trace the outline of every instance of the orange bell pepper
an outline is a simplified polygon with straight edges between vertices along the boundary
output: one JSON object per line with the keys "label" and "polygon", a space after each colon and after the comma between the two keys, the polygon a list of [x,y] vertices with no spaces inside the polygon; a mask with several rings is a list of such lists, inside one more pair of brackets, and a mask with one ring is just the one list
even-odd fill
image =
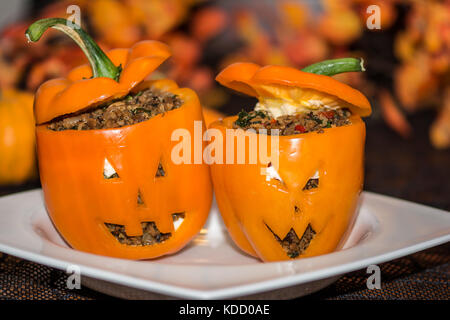
{"label": "orange bell pepper", "polygon": [[[51,80],[41,85],[36,94],[35,103],[37,146],[41,181],[47,210],[58,231],[73,248],[97,254],[132,259],[146,259],[176,252],[186,245],[200,230],[206,220],[212,200],[212,189],[208,165],[203,164],[174,164],[171,160],[171,151],[176,142],[171,141],[172,130],[184,128],[194,135],[194,120],[202,121],[202,111],[197,95],[191,89],[179,88],[172,80],[143,81],[152,71],[170,55],[169,50],[163,43],[152,41],[139,42],[130,49],[116,49],[104,54],[91,38],[80,29],[70,29],[63,19],[45,19],[33,23],[26,34],[35,42],[49,26],[64,31],[74,38],[88,56],[92,70],[86,65],[72,70],[67,78]],[[183,103],[179,108],[157,115],[146,121],[118,128],[80,131],[73,130],[53,131],[47,128],[47,123],[56,117],[83,111],[110,100],[143,90],[150,87],[173,93],[180,97]],[[161,233],[171,236],[158,243],[147,245],[129,245],[120,243],[107,228],[106,224],[121,225],[129,237],[143,235],[142,222],[153,222]],[[106,179],[103,175],[106,160],[118,175],[112,179]],[[172,217],[182,214],[185,218],[180,225],[176,227]],[[161,164],[165,175],[156,175]]]}
{"label": "orange bell pepper", "polygon": [[[226,68],[215,78],[223,85],[238,91],[257,97],[261,102],[268,98],[291,101],[302,95],[314,94],[314,96],[349,108],[352,112],[350,125],[324,129],[323,133],[310,132],[292,135],[279,136],[279,148],[271,150],[271,138],[267,142],[268,157],[278,155],[278,179],[260,174],[272,165],[261,157],[258,146],[256,163],[248,164],[212,163],[211,168],[216,200],[225,224],[233,240],[243,251],[264,261],[275,261],[314,256],[331,252],[342,245],[355,219],[359,196],[363,183],[363,163],[365,132],[365,126],[359,115],[370,115],[371,109],[368,100],[358,91],[325,75],[345,71],[358,71],[358,65],[352,70],[335,69],[336,63],[332,62],[327,66],[323,64],[309,67],[305,69],[322,75],[297,70],[292,68],[275,66],[262,67],[249,63],[237,63]],[[212,123],[210,127],[221,131],[225,140],[223,153],[231,151],[224,148],[228,145],[234,145],[234,156],[238,153],[238,144],[226,140],[233,136],[225,134],[225,130],[233,130],[238,139],[242,136],[263,135],[254,132],[232,129],[236,116]],[[280,245],[284,240],[296,238],[304,246],[299,255],[291,255]],[[305,189],[310,178],[319,179],[317,188]],[[248,156],[250,143],[246,143],[245,151]]]}

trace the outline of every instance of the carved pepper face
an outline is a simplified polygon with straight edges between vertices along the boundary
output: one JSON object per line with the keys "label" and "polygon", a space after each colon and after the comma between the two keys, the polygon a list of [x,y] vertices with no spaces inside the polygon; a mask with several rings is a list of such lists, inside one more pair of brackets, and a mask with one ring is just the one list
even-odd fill
{"label": "carved pepper face", "polygon": [[[144,81],[158,66],[170,56],[170,49],[159,41],[146,41],[138,42],[128,49],[113,49],[106,54],[82,28],[61,18],[46,18],[34,22],[25,33],[29,40],[37,42],[48,28],[54,28],[71,37],[80,47],[86,55],[90,64],[74,68],[66,78],[50,80],[42,84],[36,92],[35,103],[36,132],[41,181],[48,212],[56,227],[67,242],[76,249],[98,254],[124,258],[139,259],[152,258],[178,251],[199,232],[207,217],[210,207],[212,196],[209,168],[206,164],[176,164],[171,161],[171,151],[174,146],[171,136],[175,129],[186,129],[193,137],[195,121],[202,121],[202,112],[197,95],[192,90],[178,87],[172,80],[161,80],[154,82]],[[82,113],[109,101],[126,97],[130,92],[135,94],[149,86],[178,96],[183,103],[179,108],[155,116],[146,121],[113,129],[52,131],[47,123],[64,116]]]}
{"label": "carved pepper face", "polygon": [[[363,181],[363,157],[365,134],[365,125],[358,116],[351,117],[352,125],[328,129],[319,134],[314,132],[290,136],[279,136],[279,162],[278,169],[259,158],[256,164],[213,164],[211,168],[217,202],[224,221],[231,236],[241,249],[268,262],[292,258],[313,256],[330,252],[337,248],[355,217],[357,204]],[[226,138],[225,131],[237,117],[231,117],[215,123],[211,127],[221,130]]]}
{"label": "carved pepper face", "polygon": [[93,253],[124,258],[139,259],[152,258],[178,251],[199,232],[207,217],[212,199],[212,190],[208,166],[204,164],[174,164],[171,160],[171,150],[177,142],[171,140],[172,130],[184,128],[194,136],[194,120],[202,120],[201,108],[196,94],[189,89],[179,89],[172,81],[162,80],[150,85],[156,88],[169,91],[179,96],[184,103],[181,107],[137,124],[114,129],[77,131],[73,130],[51,131],[45,125],[37,126],[38,153],[42,185],[48,211],[56,227],[67,242],[74,248]]}
{"label": "carved pepper face", "polygon": [[[224,86],[255,97],[263,104],[270,100],[276,102],[271,107],[275,108],[288,102],[298,113],[306,108],[333,107],[349,108],[353,114],[350,118],[351,125],[324,129],[321,133],[313,132],[283,136],[279,136],[279,148],[272,149],[269,138],[267,150],[272,150],[270,156],[278,158],[278,165],[274,166],[261,157],[260,150],[250,150],[250,143],[245,144],[245,155],[257,152],[257,163],[235,164],[212,164],[211,169],[217,202],[223,219],[232,238],[242,250],[265,261],[274,261],[313,256],[333,252],[345,239],[347,230],[352,226],[363,181],[363,165],[365,126],[360,117],[371,114],[370,103],[360,92],[328,76],[314,74],[286,67],[274,66],[261,67],[251,63],[236,63],[225,68],[216,78]],[[224,146],[234,145],[228,139],[236,139],[224,133],[227,129],[234,130],[236,135],[257,135],[260,140],[265,134],[232,129],[237,116],[212,123],[210,127],[220,130],[225,138]],[[237,150],[239,144],[235,143],[234,155],[244,150]],[[231,151],[224,149],[223,154]]]}

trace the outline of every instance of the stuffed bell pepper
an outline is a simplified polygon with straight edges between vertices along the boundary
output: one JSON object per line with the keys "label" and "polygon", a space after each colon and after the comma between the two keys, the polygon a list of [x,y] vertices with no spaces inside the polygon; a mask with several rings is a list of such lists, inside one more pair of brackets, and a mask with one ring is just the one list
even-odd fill
{"label": "stuffed bell pepper", "polygon": [[178,251],[190,241],[201,229],[208,215],[212,198],[212,188],[208,166],[204,164],[174,164],[171,159],[171,151],[176,141],[171,141],[171,135],[174,130],[182,128],[193,134],[194,121],[202,121],[202,112],[197,95],[190,89],[180,88],[171,80],[145,80],[149,75],[170,56],[169,48],[165,44],[155,41],[142,41],[127,49],[114,49],[105,54],[93,40],[81,28],[70,26],[65,19],[51,18],[37,21],[25,32],[29,40],[36,42],[49,27],[60,30],[72,38],[81,48],[90,63],[74,69],[64,78],[49,80],[40,86],[35,95],[35,110],[37,145],[40,175],[47,210],[57,229],[65,240],[75,249],[102,255],[133,259],[153,258]]}
{"label": "stuffed bell pepper", "polygon": [[[342,246],[354,221],[363,184],[363,161],[365,137],[365,125],[361,118],[370,115],[371,107],[366,97],[360,92],[332,78],[334,74],[351,71],[364,71],[362,59],[344,58],[314,64],[302,70],[279,66],[261,66],[250,63],[235,63],[224,69],[215,79],[221,84],[234,90],[257,98],[258,102],[252,112],[241,111],[238,115],[215,122],[209,127],[221,131],[224,137],[223,154],[234,162],[212,163],[211,169],[216,199],[224,222],[233,240],[243,251],[264,261],[279,261],[314,256],[331,252]],[[251,136],[276,136],[277,140],[268,139],[266,150],[269,157],[263,157],[260,145],[249,151]],[[245,148],[244,161],[236,161],[239,148]],[[246,143],[239,145],[238,140],[243,135]],[[251,152],[256,153],[254,162],[249,161],[252,156]],[[276,167],[270,159],[278,159]],[[278,143],[275,149],[273,140]]]}

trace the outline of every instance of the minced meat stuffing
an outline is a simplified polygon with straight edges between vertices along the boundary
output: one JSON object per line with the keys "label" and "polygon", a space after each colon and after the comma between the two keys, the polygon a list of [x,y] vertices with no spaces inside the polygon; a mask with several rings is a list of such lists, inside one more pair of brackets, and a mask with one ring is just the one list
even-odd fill
{"label": "minced meat stuffing", "polygon": [[171,233],[161,233],[154,222],[143,222],[141,224],[143,232],[142,236],[128,236],[125,231],[125,227],[122,225],[104,223],[113,236],[122,244],[134,246],[144,246],[151,245],[162,242],[168,239],[171,235]]}
{"label": "minced meat stuffing", "polygon": [[296,232],[292,228],[282,240],[266,225],[270,231],[271,231],[275,238],[280,244],[286,253],[291,259],[296,258],[306,250],[309,246],[311,241],[314,237],[316,233],[310,225],[308,225],[301,239],[297,236]]}
{"label": "minced meat stuffing", "polygon": [[[116,224],[106,223],[104,224],[110,232],[121,244],[133,246],[146,246],[155,244],[160,243],[166,240],[171,237],[171,233],[161,233],[153,221],[143,222],[142,221],[141,225],[143,233],[139,236],[128,236],[125,230],[125,226]],[[174,222],[180,219],[185,219],[185,213],[176,213],[171,215]]]}
{"label": "minced meat stuffing", "polygon": [[277,129],[279,130],[278,135],[290,135],[310,132],[314,131],[320,133],[326,128],[337,127],[350,124],[349,118],[351,114],[348,109],[323,109],[321,110],[316,110],[304,113],[299,113],[295,115],[285,115],[275,118],[273,118],[264,111],[255,111],[247,112],[243,110],[238,115],[238,119],[233,123],[233,128],[249,129],[253,129],[257,131],[260,129],[267,129],[267,134],[277,134],[276,132],[271,130]]}
{"label": "minced meat stuffing", "polygon": [[49,124],[48,128],[55,131],[70,130],[86,130],[101,129],[116,128],[128,125],[132,125],[149,119],[157,115],[180,107],[183,102],[178,96],[168,92],[165,92],[154,89],[147,89],[134,94],[130,94],[123,98],[107,103],[87,112],[77,115],[73,115],[58,119]]}

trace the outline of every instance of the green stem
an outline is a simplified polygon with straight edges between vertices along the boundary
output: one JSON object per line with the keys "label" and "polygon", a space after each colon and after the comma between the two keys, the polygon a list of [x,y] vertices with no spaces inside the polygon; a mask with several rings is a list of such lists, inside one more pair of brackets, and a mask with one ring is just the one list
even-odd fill
{"label": "green stem", "polygon": [[72,38],[84,52],[90,63],[92,69],[93,77],[107,77],[118,81],[121,70],[121,66],[115,66],[113,63],[100,48],[96,43],[82,28],[75,24],[71,23],[74,27],[71,27],[68,21],[62,18],[48,18],[39,20],[30,25],[25,34],[29,41],[35,42],[39,40],[45,31],[49,28],[53,28],[61,31]]}
{"label": "green stem", "polygon": [[308,66],[302,69],[302,71],[312,73],[323,75],[332,76],[340,73],[349,72],[358,72],[365,71],[364,64],[364,59],[348,58],[341,58],[339,59],[335,59],[322,61]]}

